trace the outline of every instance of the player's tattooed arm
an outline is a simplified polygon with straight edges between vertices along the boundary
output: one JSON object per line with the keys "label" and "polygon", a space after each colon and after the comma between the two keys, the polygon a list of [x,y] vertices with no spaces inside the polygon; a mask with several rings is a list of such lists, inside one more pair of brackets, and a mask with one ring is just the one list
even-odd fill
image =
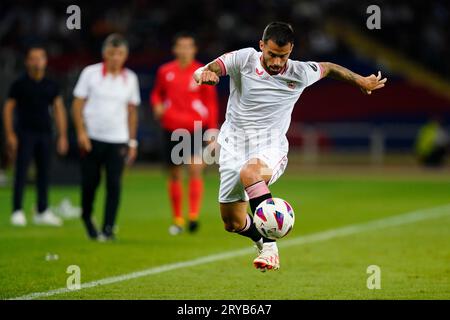
{"label": "player's tattooed arm", "polygon": [[346,68],[336,64],[328,62],[321,62],[320,65],[322,69],[322,76],[344,81],[355,85],[359,87],[363,93],[367,94],[371,94],[373,90],[376,90],[384,87],[387,80],[387,78],[382,78],[380,70],[377,75],[371,74],[370,76],[364,77]]}
{"label": "player's tattooed arm", "polygon": [[222,76],[222,72],[219,64],[217,61],[213,61],[204,67],[200,68],[195,71],[193,76],[198,85],[204,84],[211,85],[215,85],[220,82],[219,81],[219,77]]}

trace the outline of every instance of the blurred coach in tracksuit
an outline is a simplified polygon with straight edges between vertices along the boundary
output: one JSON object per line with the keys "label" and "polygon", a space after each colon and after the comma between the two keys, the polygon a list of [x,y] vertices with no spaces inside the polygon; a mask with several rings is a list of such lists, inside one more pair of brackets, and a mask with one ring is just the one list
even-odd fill
{"label": "blurred coach in tracksuit", "polygon": [[[103,62],[88,66],[82,71],[74,90],[74,98],[72,110],[81,156],[82,187],[81,185],[82,219],[90,239],[102,241],[114,239],[114,230],[121,190],[121,178],[125,163],[130,164],[134,161],[137,155],[137,145],[136,134],[138,121],[137,107],[140,103],[140,98],[138,78],[134,72],[123,67],[128,55],[128,43],[121,35],[113,34],[106,38],[102,47]],[[103,225],[100,234],[92,220],[93,205],[96,191],[100,181],[101,172],[104,167],[106,174],[106,200]]]}

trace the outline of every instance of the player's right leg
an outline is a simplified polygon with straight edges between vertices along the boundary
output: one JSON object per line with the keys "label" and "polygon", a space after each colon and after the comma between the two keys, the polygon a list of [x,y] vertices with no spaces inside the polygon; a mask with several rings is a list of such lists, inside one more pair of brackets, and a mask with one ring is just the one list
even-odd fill
{"label": "player's right leg", "polygon": [[27,171],[33,156],[34,146],[34,137],[30,134],[23,133],[19,133],[18,138],[19,140],[15,163],[13,198],[13,212],[11,218],[11,224],[15,226],[24,226],[27,224],[25,215],[22,209],[23,196],[24,194],[26,181]]}
{"label": "player's right leg", "polygon": [[95,200],[96,191],[99,185],[101,177],[101,169],[104,150],[104,145],[97,141],[91,140],[92,148],[90,152],[82,155],[81,160],[81,193],[82,213],[81,217],[87,233],[88,237],[93,240],[97,240],[99,235],[99,234],[92,218],[94,200]]}
{"label": "player's right leg", "polygon": [[188,228],[189,232],[193,233],[197,231],[199,226],[199,217],[204,186],[203,185],[203,179],[202,175],[204,164],[200,156],[194,155],[191,160],[190,164],[188,165],[189,169],[188,171],[189,177],[189,212],[188,216],[189,220]]}
{"label": "player's right leg", "polygon": [[172,223],[168,230],[171,235],[178,235],[183,231],[185,222],[184,221],[182,210],[183,192],[182,180],[183,176],[183,169],[181,164],[173,159],[172,158],[172,150],[176,147],[179,142],[177,141],[172,141],[172,137],[173,131],[167,130],[163,130],[163,156],[168,174],[167,181],[167,190],[171,208],[172,210]]}
{"label": "player's right leg", "polygon": [[[273,171],[261,158],[252,158],[240,169],[240,180],[248,196],[251,210],[253,214],[260,203],[272,198],[272,195],[268,187],[268,183],[271,179],[273,175]],[[276,242],[277,241],[262,237],[262,243],[260,247],[258,256],[253,263],[256,268],[262,271],[269,270],[276,270],[280,268],[278,250]],[[252,219],[251,223],[254,229],[256,230]]]}

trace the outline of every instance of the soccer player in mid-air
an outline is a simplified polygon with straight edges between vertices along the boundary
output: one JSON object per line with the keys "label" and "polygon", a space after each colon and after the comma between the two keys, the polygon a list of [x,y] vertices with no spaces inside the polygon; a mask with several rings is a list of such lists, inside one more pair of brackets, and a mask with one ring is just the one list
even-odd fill
{"label": "soccer player in mid-air", "polygon": [[294,31],[289,24],[281,22],[273,22],[266,27],[259,43],[260,53],[252,48],[246,48],[225,54],[195,72],[194,77],[198,84],[216,85],[220,76],[230,75],[230,90],[225,121],[221,128],[218,140],[220,147],[219,165],[220,179],[219,199],[221,215],[227,231],[236,233],[254,240],[259,251],[259,255],[253,262],[254,266],[262,271],[279,269],[280,264],[276,242],[262,236],[255,227],[252,216],[247,213],[247,202],[249,202],[252,214],[261,202],[272,197],[268,186],[274,183],[285,170],[287,163],[288,144],[286,133],[290,124],[291,113],[296,102],[304,89],[324,77],[345,81],[358,87],[366,94],[383,87],[388,79],[382,79],[381,74],[364,77],[338,65],[328,62],[303,62],[289,59],[294,43]]}

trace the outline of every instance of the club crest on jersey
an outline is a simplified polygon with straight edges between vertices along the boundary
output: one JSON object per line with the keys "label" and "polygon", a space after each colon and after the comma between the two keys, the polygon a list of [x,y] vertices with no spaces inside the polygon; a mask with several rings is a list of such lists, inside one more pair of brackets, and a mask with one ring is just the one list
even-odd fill
{"label": "club crest on jersey", "polygon": [[296,83],[293,81],[287,81],[287,83],[286,81],[287,85],[290,89],[294,89],[296,87]]}
{"label": "club crest on jersey", "polygon": [[168,72],[166,75],[166,81],[170,82],[174,80],[175,76],[176,75],[172,72]]}

